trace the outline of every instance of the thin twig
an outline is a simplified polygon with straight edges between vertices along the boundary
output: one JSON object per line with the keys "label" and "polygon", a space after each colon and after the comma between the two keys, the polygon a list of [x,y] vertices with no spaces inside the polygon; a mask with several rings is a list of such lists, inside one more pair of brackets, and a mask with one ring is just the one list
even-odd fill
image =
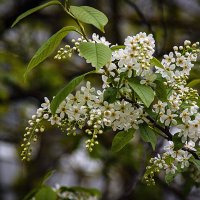
{"label": "thin twig", "polygon": [[130,0],[125,0],[130,6],[134,8],[137,14],[141,19],[144,24],[148,27],[149,32],[153,33],[153,30],[151,25],[148,20],[147,20],[145,16],[136,4]]}
{"label": "thin twig", "polygon": [[78,19],[74,17],[72,13],[70,12],[69,8],[66,7],[62,5],[62,6],[64,10],[68,15],[72,17],[72,19],[76,22],[80,29],[81,33],[81,34],[87,42],[88,41],[89,41],[86,34],[83,26]]}
{"label": "thin twig", "polygon": [[[145,117],[155,126],[153,127],[156,127],[157,128],[164,133],[167,137],[168,142],[169,141],[173,141],[173,137],[169,130],[169,127],[165,126],[166,127],[163,127],[156,122],[152,117],[148,115],[148,116]],[[200,160],[200,158],[196,153],[196,152],[188,148],[184,147],[181,149],[190,153],[194,156],[195,159]],[[137,107],[138,108],[140,107],[139,104],[136,103],[126,98],[123,99],[125,100],[130,103],[131,103]],[[161,136],[166,139],[166,137],[165,137],[161,135],[159,136]]]}
{"label": "thin twig", "polygon": [[158,4],[160,12],[161,17],[161,21],[163,29],[163,37],[164,35],[163,40],[163,44],[161,49],[162,49],[163,52],[166,46],[167,38],[167,28],[164,12],[164,1],[162,0],[158,0]]}
{"label": "thin twig", "polygon": [[151,122],[152,122],[154,126],[160,130],[167,136],[167,140],[172,141],[172,135],[169,131],[169,128],[167,127],[164,128],[157,123],[156,122],[154,119],[149,116],[145,117]]}

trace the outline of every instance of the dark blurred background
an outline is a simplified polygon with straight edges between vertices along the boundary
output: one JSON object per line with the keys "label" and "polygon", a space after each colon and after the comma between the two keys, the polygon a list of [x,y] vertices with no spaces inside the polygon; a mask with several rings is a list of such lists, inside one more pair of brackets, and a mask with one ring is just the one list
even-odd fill
{"label": "dark blurred background", "polygon": [[[66,83],[74,77],[91,69],[79,57],[73,56],[71,60],[57,61],[53,59],[57,52],[29,74],[28,80],[24,83],[23,74],[29,61],[41,44],[53,34],[64,26],[75,24],[58,6],[52,6],[34,14],[28,17],[15,27],[11,29],[11,25],[18,15],[45,2],[41,0],[0,0],[0,127],[0,200],[19,200],[40,182],[43,176],[50,170],[57,170],[47,183],[53,186],[59,184],[69,186],[76,185],[99,188],[102,192],[102,200],[131,200],[135,199],[170,200],[193,200],[200,199],[200,194],[197,186],[188,175],[178,176],[173,184],[167,185],[164,181],[162,176],[157,177],[157,186],[148,187],[140,181],[149,157],[155,155],[147,144],[143,144],[137,137],[121,151],[115,154],[110,151],[113,133],[108,133],[101,136],[100,143],[90,155],[84,147],[85,136],[81,134],[75,137],[61,133],[56,129],[47,126],[46,132],[41,135],[41,139],[34,145],[33,159],[28,163],[22,163],[19,156],[21,140],[28,120],[42,102],[45,96],[51,99]],[[108,16],[109,20],[104,36],[113,44],[123,44],[124,38],[142,31],[153,34],[156,40],[156,50],[155,55],[159,58],[165,53],[171,51],[173,46],[183,44],[185,38],[193,42],[200,41],[200,0],[79,0],[71,0],[71,4],[92,6],[102,11]],[[200,72],[198,64],[191,74],[190,80],[200,77]],[[94,32],[101,34],[98,30],[90,26],[85,26],[88,35]],[[99,77],[88,77],[97,88],[100,82]],[[70,34],[63,41],[62,47],[77,35]]]}

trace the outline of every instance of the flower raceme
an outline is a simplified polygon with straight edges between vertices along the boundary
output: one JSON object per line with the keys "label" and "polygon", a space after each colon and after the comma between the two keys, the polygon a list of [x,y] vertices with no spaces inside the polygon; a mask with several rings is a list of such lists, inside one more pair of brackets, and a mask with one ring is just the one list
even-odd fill
{"label": "flower raceme", "polygon": [[[40,132],[44,132],[44,121],[49,121],[51,125],[55,125],[68,134],[76,135],[77,129],[82,129],[91,137],[86,142],[86,146],[90,152],[98,142],[98,138],[105,130],[108,127],[115,131],[127,131],[131,129],[140,130],[140,127],[144,125],[153,129],[156,127],[169,141],[162,152],[150,160],[150,166],[148,166],[144,178],[149,183],[154,183],[153,175],[161,170],[165,170],[167,174],[175,174],[184,169],[189,167],[191,158],[199,145],[200,133],[200,119],[199,108],[197,104],[199,96],[197,91],[187,86],[187,80],[190,72],[196,60],[199,49],[198,43],[191,44],[191,42],[186,40],[183,46],[173,48],[173,52],[163,56],[163,58],[160,64],[156,64],[152,62],[155,45],[153,34],[139,33],[134,36],[129,36],[125,39],[124,46],[112,51],[112,55],[111,60],[104,66],[97,70],[102,78],[102,90],[96,90],[88,80],[86,86],[82,86],[80,90],[68,95],[59,106],[55,114],[51,112],[49,99],[45,96],[45,101],[31,119],[24,135],[23,149],[21,155],[23,160],[30,160],[32,141],[36,141]],[[81,56],[79,48],[81,43],[87,42],[84,38],[72,39],[73,47],[67,45],[59,50],[54,59],[64,59],[71,56],[76,52]],[[112,49],[115,48],[103,37],[93,34],[89,42],[103,44]],[[182,144],[179,149],[172,139],[173,133],[170,131],[172,127],[177,127],[176,135]],[[154,96],[152,100],[149,104],[148,99],[147,92]],[[164,90],[163,94],[159,96],[159,87],[163,86],[160,90]]]}

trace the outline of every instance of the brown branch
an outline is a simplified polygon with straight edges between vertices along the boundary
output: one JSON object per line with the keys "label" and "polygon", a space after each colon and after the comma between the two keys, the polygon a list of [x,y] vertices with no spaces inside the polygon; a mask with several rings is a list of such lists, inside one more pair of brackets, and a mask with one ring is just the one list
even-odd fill
{"label": "brown branch", "polygon": [[169,131],[169,128],[167,127],[164,128],[158,124],[157,124],[155,120],[149,116],[145,117],[149,120],[151,121],[149,122],[152,122],[154,126],[163,132],[163,133],[168,137],[164,139],[167,139],[168,141],[172,141],[172,135]]}
{"label": "brown branch", "polygon": [[[161,137],[163,137],[169,141],[173,141],[173,137],[169,130],[169,127],[165,126],[165,128],[158,124],[152,117],[148,115],[147,117],[146,115],[146,117],[153,125],[164,133],[167,137],[167,138],[163,136]],[[200,158],[196,153],[196,152],[188,148],[184,147],[181,149],[190,153],[194,156],[195,159],[200,160]],[[126,98],[123,99],[126,100],[128,102],[133,104],[134,105],[138,108],[140,107],[139,104],[136,103]]]}
{"label": "brown branch", "polygon": [[[155,120],[149,116],[147,116],[147,120],[148,119],[153,123],[155,127],[162,131],[167,137],[168,141],[173,141],[173,137],[171,133],[169,131],[169,127],[166,127],[164,128],[155,122]],[[195,159],[200,160],[200,158],[196,153],[196,152],[188,148],[184,147],[181,149],[190,153],[194,156]]]}

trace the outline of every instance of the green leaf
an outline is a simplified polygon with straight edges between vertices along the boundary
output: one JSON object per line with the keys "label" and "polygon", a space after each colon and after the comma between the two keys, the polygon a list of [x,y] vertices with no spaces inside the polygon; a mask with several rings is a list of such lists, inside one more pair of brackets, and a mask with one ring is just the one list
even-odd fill
{"label": "green leaf", "polygon": [[144,85],[140,84],[139,81],[135,80],[129,80],[129,84],[130,86],[139,97],[144,104],[145,104],[147,108],[148,107],[150,106],[154,99],[154,92],[151,87]]}
{"label": "green leaf", "polygon": [[131,128],[132,129],[130,129],[127,131],[121,131],[116,134],[113,140],[111,149],[113,152],[117,152],[121,150],[133,137],[135,132],[135,130]]}
{"label": "green leaf", "polygon": [[93,73],[95,73],[95,71],[91,71],[91,72],[86,73],[79,76],[70,81],[64,88],[59,91],[55,97],[51,102],[50,107],[52,114],[55,114],[57,109],[62,101],[75,89],[77,85],[79,85],[82,80],[83,82],[83,78],[84,79],[86,75]]}
{"label": "green leaf", "polygon": [[25,73],[25,78],[27,74],[30,71],[39,64],[43,61],[54,52],[54,51],[58,46],[63,38],[70,32],[73,31],[77,31],[76,27],[70,26],[66,27],[65,27],[60,30],[48,39],[38,50],[29,63],[27,69]]}
{"label": "green leaf", "polygon": [[166,97],[168,97],[168,93],[166,87],[166,85],[164,85],[163,81],[155,80],[154,82],[156,85],[155,89],[156,95],[158,98],[160,100],[164,102],[167,102],[168,98]]}
{"label": "green leaf", "polygon": [[198,107],[200,107],[200,97],[198,97],[197,104]]}
{"label": "green leaf", "polygon": [[173,181],[177,174],[178,173],[172,174],[173,173],[169,173],[165,175],[165,181],[168,185],[169,184]]}
{"label": "green leaf", "polygon": [[172,140],[174,144],[174,150],[178,150],[182,148],[184,145],[181,140],[181,138],[177,135],[179,134],[175,134],[172,139]]}
{"label": "green leaf", "polygon": [[95,27],[99,29],[103,32],[104,32],[104,26],[107,24],[108,20],[105,14],[94,8],[87,6],[79,6],[81,7],[74,6],[70,6],[70,11],[74,16],[74,17],[80,21],[85,23],[94,25]]}
{"label": "green leaf", "polygon": [[143,141],[148,142],[150,142],[153,149],[154,150],[155,150],[157,139],[157,138],[153,130],[154,129],[152,129],[146,124],[142,124],[140,125],[140,129],[141,139],[142,137]]}
{"label": "green leaf", "polygon": [[196,167],[200,172],[200,160],[198,160],[193,157],[189,160],[196,166]]}
{"label": "green leaf", "polygon": [[116,51],[120,49],[125,49],[125,46],[123,45],[114,45],[116,46],[112,46],[110,49],[113,51]]}
{"label": "green leaf", "polygon": [[60,188],[60,192],[62,193],[67,191],[75,193],[79,192],[82,193],[87,193],[91,196],[99,196],[97,197],[101,196],[101,193],[98,189],[94,188],[87,188],[76,186],[70,187],[66,187],[64,186]]}
{"label": "green leaf", "polygon": [[172,88],[165,85],[165,84],[163,83],[168,81],[160,75],[162,74],[156,74],[157,78],[155,79],[154,83],[156,83],[156,88],[154,89],[158,98],[162,101],[167,101],[170,96],[171,96],[172,92]]}
{"label": "green leaf", "polygon": [[52,174],[56,171],[52,170],[48,172],[47,172],[44,177],[40,180],[38,186],[36,187],[27,194],[23,199],[24,200],[29,200],[33,198],[36,194],[37,192],[41,190],[41,188],[45,187],[44,186],[43,184],[48,180],[51,175],[52,177]]}
{"label": "green leaf", "polygon": [[57,195],[56,194],[52,189],[52,188],[48,186],[45,186],[43,187],[37,192],[35,196],[35,200],[55,200],[57,199]]}
{"label": "green leaf", "polygon": [[160,68],[164,69],[164,67],[159,60],[154,57],[153,57],[150,62],[151,64]]}
{"label": "green leaf", "polygon": [[107,101],[109,103],[114,103],[116,100],[118,92],[118,90],[119,89],[115,88],[109,87],[111,88],[107,88],[104,93],[104,101]]}
{"label": "green leaf", "polygon": [[193,80],[189,83],[186,85],[189,87],[194,87],[200,85],[200,79],[195,79]]}
{"label": "green leaf", "polygon": [[13,27],[20,21],[29,15],[31,15],[31,14],[44,8],[52,5],[61,5],[61,3],[59,1],[55,0],[53,1],[51,1],[40,6],[38,6],[29,10],[17,17],[17,18],[13,23],[11,27]]}
{"label": "green leaf", "polygon": [[83,42],[82,42],[79,47],[80,51],[80,55],[85,58],[88,62],[92,64],[92,66],[96,67],[97,71],[99,69],[110,61],[111,59],[112,52],[111,52],[110,48],[105,45],[101,43]]}
{"label": "green leaf", "polygon": [[41,187],[37,187],[35,188],[28,193],[22,200],[29,200],[33,199],[33,198],[40,188]]}
{"label": "green leaf", "polygon": [[55,170],[51,170],[47,172],[44,176],[41,181],[41,184],[45,184],[45,183],[55,172]]}

